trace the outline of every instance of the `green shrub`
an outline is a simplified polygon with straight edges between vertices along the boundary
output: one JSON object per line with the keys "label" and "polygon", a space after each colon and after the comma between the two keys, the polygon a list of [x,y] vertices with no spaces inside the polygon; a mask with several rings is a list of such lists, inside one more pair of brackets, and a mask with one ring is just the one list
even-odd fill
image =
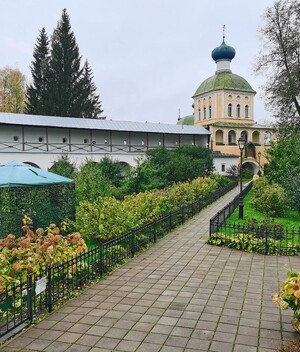
{"label": "green shrub", "polygon": [[152,149],[146,152],[146,158],[139,159],[137,167],[133,168],[126,179],[123,186],[122,186],[124,193],[129,194],[165,188],[176,183],[189,181],[201,176],[206,176],[212,173],[213,167],[212,151],[202,146],[186,145],[182,145],[172,150],[162,147]]}
{"label": "green shrub", "polygon": [[92,202],[96,201],[98,197],[111,196],[112,192],[111,185],[105,178],[100,164],[90,160],[89,160],[81,167],[80,172],[77,173],[75,178],[76,200],[78,205],[82,201],[87,201]]}
{"label": "green shrub", "polygon": [[253,170],[252,170],[248,168],[243,168],[242,173],[242,177],[246,179],[252,179],[253,175]]}
{"label": "green shrub", "polygon": [[[206,242],[208,244],[227,247],[245,251],[249,252],[253,252],[261,254],[266,254],[266,242],[264,238],[259,238],[255,237],[250,234],[236,234],[232,237],[220,232],[216,232],[210,236]],[[269,238],[268,241],[268,255],[282,255],[283,250],[285,255],[300,255],[300,245],[294,246],[287,248],[282,247],[276,240]],[[291,245],[291,243],[287,243],[287,245]]]}
{"label": "green shrub", "polygon": [[105,180],[113,186],[118,187],[120,187],[122,182],[121,168],[121,164],[118,162],[112,160],[108,157],[104,157],[99,163],[100,168],[102,172],[102,174]]}
{"label": "green shrub", "polygon": [[287,195],[289,204],[291,208],[299,213],[300,213],[300,167],[297,168],[290,173],[286,175],[280,180],[280,184],[284,187],[286,194]]}
{"label": "green shrub", "polygon": [[260,178],[254,180],[252,189],[256,197],[259,197],[264,191],[264,190],[269,184],[268,180],[264,177],[260,177]]}
{"label": "green shrub", "polygon": [[257,210],[262,212],[269,217],[276,217],[283,216],[285,211],[287,208],[287,198],[284,191],[283,187],[277,184],[269,184],[265,178],[261,178],[254,182],[254,190],[255,196],[251,203]]}
{"label": "green shrub", "polygon": [[76,174],[76,167],[74,163],[72,163],[68,155],[62,155],[56,161],[52,163],[52,166],[47,170],[49,171],[56,174],[69,178],[74,179]]}
{"label": "green shrub", "polygon": [[86,241],[93,242],[96,236],[99,232],[100,218],[99,204],[93,202],[83,201],[78,205],[76,213],[76,221],[75,226],[81,234]]}
{"label": "green shrub", "polygon": [[76,227],[83,237],[90,241],[96,240],[99,242],[104,242],[110,239],[121,235],[132,230],[132,229],[170,212],[179,209],[183,206],[188,204],[203,196],[216,190],[219,186],[218,182],[223,182],[222,178],[207,177],[209,178],[200,178],[195,180],[190,183],[186,182],[177,184],[165,189],[157,191],[147,192],[125,196],[123,200],[118,200],[114,197],[99,197],[95,202],[81,202],[78,208],[76,219]]}
{"label": "green shrub", "polygon": [[209,180],[210,179],[217,181],[218,185],[218,187],[225,187],[227,185],[232,182],[229,177],[226,177],[222,175],[215,173],[217,174],[213,174],[209,176]]}

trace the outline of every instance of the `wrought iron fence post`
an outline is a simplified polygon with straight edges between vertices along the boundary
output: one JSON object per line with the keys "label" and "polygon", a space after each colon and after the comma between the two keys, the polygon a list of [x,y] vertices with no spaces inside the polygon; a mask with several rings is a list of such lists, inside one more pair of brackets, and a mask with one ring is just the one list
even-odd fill
{"label": "wrought iron fence post", "polygon": [[99,246],[99,259],[98,257],[99,262],[100,274],[102,276],[104,271],[103,268],[104,268],[103,261],[103,246],[102,242]]}
{"label": "wrought iron fence post", "polygon": [[28,314],[28,318],[30,322],[31,323],[32,323],[33,317],[33,300],[32,283],[32,274],[29,274],[27,278],[27,298]]}
{"label": "wrought iron fence post", "polygon": [[135,231],[133,230],[131,234],[131,254],[132,258],[134,257],[135,253]]}
{"label": "wrought iron fence post", "polygon": [[51,293],[52,289],[52,285],[51,281],[52,281],[51,267],[49,267],[47,271],[47,302],[48,312],[50,313],[52,310],[52,297]]}
{"label": "wrought iron fence post", "polygon": [[268,231],[266,228],[265,233],[265,248],[266,246],[265,251],[265,255],[268,255],[269,250],[268,249],[268,244],[269,246],[268,241]]}
{"label": "wrought iron fence post", "polygon": [[172,213],[169,213],[169,232],[171,232],[172,228]]}
{"label": "wrought iron fence post", "polygon": [[214,229],[214,232],[219,230],[220,224],[219,219],[219,215],[220,215],[218,211],[216,218],[216,225]]}
{"label": "wrought iron fence post", "polygon": [[153,226],[154,234],[154,243],[156,243],[157,239],[157,234],[156,227],[157,221],[155,218]]}

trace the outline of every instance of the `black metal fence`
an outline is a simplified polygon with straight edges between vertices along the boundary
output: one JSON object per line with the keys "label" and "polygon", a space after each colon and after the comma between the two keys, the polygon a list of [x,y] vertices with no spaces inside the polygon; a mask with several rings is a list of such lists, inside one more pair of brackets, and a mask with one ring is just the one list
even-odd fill
{"label": "black metal fence", "polygon": [[208,243],[215,244],[232,248],[254,252],[266,255],[300,255],[300,228],[289,230],[279,225],[260,225],[242,224],[244,225],[237,224],[223,223],[219,228],[218,232],[211,234]]}
{"label": "black metal fence", "polygon": [[121,264],[127,259],[148,247],[173,229],[182,224],[201,210],[238,185],[236,181],[226,186],[201,198],[190,204],[185,206],[178,210],[161,217],[132,230],[132,231],[119,237],[112,239],[61,264],[51,267],[38,275],[30,275],[25,281],[0,290],[0,338],[5,339],[32,321],[43,313],[52,311],[54,307],[73,296],[78,290],[82,288],[88,283],[110,271],[117,265]]}
{"label": "black metal fence", "polygon": [[[241,224],[234,224],[226,222],[226,221],[238,206],[240,194],[234,198],[234,199],[212,218],[210,220],[210,235],[208,243],[222,246],[226,246],[230,248],[234,248],[267,255],[300,255],[300,228],[290,230],[280,225],[272,223],[268,224],[267,223],[259,224],[252,222]],[[252,187],[252,181],[242,190],[242,196],[245,197]]]}
{"label": "black metal fence", "polygon": [[[219,230],[219,229],[225,222],[228,217],[232,214],[239,204],[240,194],[238,194],[235,198],[220,211],[212,218],[210,220],[210,235],[214,233]],[[249,192],[251,190],[253,182],[251,181],[243,188],[241,196],[244,198]]]}

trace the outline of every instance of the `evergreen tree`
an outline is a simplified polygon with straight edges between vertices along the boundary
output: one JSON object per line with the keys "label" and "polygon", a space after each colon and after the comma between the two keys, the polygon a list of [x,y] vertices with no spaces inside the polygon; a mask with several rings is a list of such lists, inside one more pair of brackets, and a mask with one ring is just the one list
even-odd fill
{"label": "evergreen tree", "polygon": [[34,59],[32,63],[31,69],[33,81],[27,88],[26,97],[26,102],[25,113],[30,114],[38,114],[43,115],[47,113],[45,104],[46,102],[46,79],[48,67],[49,59],[49,42],[47,34],[45,28],[41,30],[35,46],[33,55]]}
{"label": "evergreen tree", "polygon": [[96,93],[96,87],[93,81],[92,71],[87,61],[81,68],[81,57],[74,33],[71,29],[70,19],[65,8],[63,9],[61,18],[56,27],[51,38],[51,45],[50,56],[48,53],[48,39],[43,28],[35,48],[33,65],[32,69],[33,79],[33,84],[29,86],[27,94],[28,100],[26,112],[33,114],[40,114],[52,116],[72,117],[101,118],[100,115],[103,111],[99,97]]}
{"label": "evergreen tree", "polygon": [[82,88],[80,83],[83,70],[80,66],[81,58],[74,34],[71,29],[69,17],[65,8],[62,13],[62,17],[53,33],[51,40],[51,55],[49,65],[49,71],[47,91],[48,93],[48,115],[54,116],[71,117],[80,117],[81,113],[78,109],[80,105],[81,93]]}
{"label": "evergreen tree", "polygon": [[[82,86],[83,88],[82,93],[83,97],[82,106],[82,117],[91,118],[99,118],[99,116],[103,111],[101,108],[101,102],[99,99],[99,95],[96,94],[96,87],[93,81],[92,70],[87,60],[86,61],[83,70]],[[106,117],[101,117],[104,119]]]}

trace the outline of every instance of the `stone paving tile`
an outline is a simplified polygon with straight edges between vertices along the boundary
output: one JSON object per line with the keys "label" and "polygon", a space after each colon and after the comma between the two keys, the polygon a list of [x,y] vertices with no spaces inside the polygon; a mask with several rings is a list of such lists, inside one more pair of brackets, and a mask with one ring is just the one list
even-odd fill
{"label": "stone paving tile", "polygon": [[142,343],[141,343],[139,347],[136,351],[139,352],[158,352],[163,347],[159,344],[156,344],[144,342]]}
{"label": "stone paving tile", "polygon": [[126,335],[128,331],[127,329],[116,328],[112,327],[114,328],[110,328],[106,333],[105,336],[108,337],[112,338],[121,339]]}
{"label": "stone paving tile", "polygon": [[23,335],[22,335],[19,337],[14,339],[9,343],[9,347],[18,348],[27,348],[28,345],[34,341],[34,339],[32,338],[27,337]]}
{"label": "stone paving tile", "polygon": [[77,345],[82,345],[86,346],[91,347],[97,344],[97,343],[100,339],[100,337],[99,336],[85,335],[85,334],[81,336],[76,342]]}
{"label": "stone paving tile", "polygon": [[65,351],[68,352],[87,352],[91,350],[90,346],[84,346],[72,345]]}
{"label": "stone paving tile", "polygon": [[38,337],[39,339],[50,340],[55,340],[59,337],[65,332],[62,331],[52,330],[48,330],[46,331],[42,334],[39,336]]}
{"label": "stone paving tile", "polygon": [[57,338],[55,339],[58,341],[68,343],[75,343],[82,335],[77,333],[67,332],[66,332]]}
{"label": "stone paving tile", "polygon": [[257,352],[257,347],[251,346],[240,345],[236,343],[234,346],[233,352]]}
{"label": "stone paving tile", "polygon": [[151,331],[152,332],[164,334],[169,335],[171,332],[173,328],[173,326],[164,325],[156,324]]}
{"label": "stone paving tile", "polygon": [[51,344],[51,340],[43,340],[39,338],[40,339],[35,340],[26,346],[27,349],[32,350],[41,350],[41,351],[45,349]]}
{"label": "stone paving tile", "polygon": [[70,332],[79,333],[83,333],[83,334],[91,328],[91,326],[87,324],[77,323],[73,325],[69,330]]}
{"label": "stone paving tile", "polygon": [[0,351],[35,351],[101,352],[112,351],[158,352],[192,352],[199,351],[222,352],[273,352],[280,346],[282,337],[286,340],[296,337],[290,325],[291,316],[290,312],[280,312],[270,299],[271,293],[277,291],[288,270],[299,267],[300,257],[266,257],[262,255],[206,245],[210,217],[228,203],[239,190],[235,189],[183,225],[161,240],[154,246],[132,259],[109,276],[66,304],[43,321],[24,332],[1,347]]}
{"label": "stone paving tile", "polygon": [[167,339],[164,344],[164,346],[182,347],[185,347],[189,341],[189,338],[187,337],[174,336],[170,335]]}
{"label": "stone paving tile", "polygon": [[210,347],[209,351],[216,352],[232,352],[233,346],[235,346],[231,343],[221,342],[217,342],[213,341]]}
{"label": "stone paving tile", "polygon": [[163,346],[161,350],[159,351],[162,352],[179,352],[186,351],[186,349],[172,346]]}
{"label": "stone paving tile", "polygon": [[257,336],[241,335],[237,335],[236,341],[234,341],[238,344],[252,346],[257,346],[258,344],[258,338]]}
{"label": "stone paving tile", "polygon": [[135,341],[123,340],[113,349],[116,351],[126,351],[131,352],[136,351],[140,344],[140,342]]}
{"label": "stone paving tile", "polygon": [[121,341],[121,339],[114,338],[108,337],[102,337],[97,343],[95,346],[99,348],[110,349],[112,351]]}
{"label": "stone paving tile", "polygon": [[141,341],[139,342],[143,341],[148,334],[147,332],[137,331],[135,330],[131,330],[124,336],[124,340]]}

